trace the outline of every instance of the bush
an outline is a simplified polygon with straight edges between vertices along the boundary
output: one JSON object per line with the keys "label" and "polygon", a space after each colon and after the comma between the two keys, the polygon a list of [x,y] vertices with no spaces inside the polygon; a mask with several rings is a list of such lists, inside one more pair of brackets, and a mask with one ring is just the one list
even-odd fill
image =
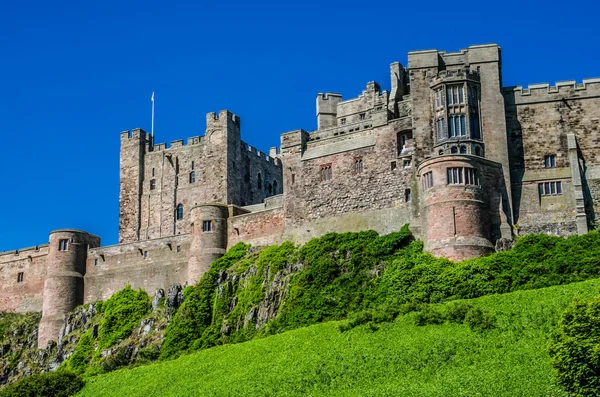
{"label": "bush", "polygon": [[470,330],[477,332],[481,332],[493,329],[495,327],[496,319],[494,316],[486,312],[479,308],[474,307],[469,310],[466,314],[464,319],[464,323],[469,326]]}
{"label": "bush", "polygon": [[556,371],[555,379],[567,391],[575,396],[595,396],[600,395],[600,296],[589,302],[578,301],[565,312],[560,322],[557,334],[553,338],[550,347],[551,362]]}
{"label": "bush", "polygon": [[461,324],[464,322],[467,315],[473,308],[473,306],[467,303],[463,302],[456,302],[448,306],[446,313],[446,318],[448,322]]}
{"label": "bush", "polygon": [[148,313],[151,305],[151,298],[142,290],[135,291],[128,285],[124,288],[113,295],[101,306],[105,316],[100,323],[98,337],[99,335],[99,348],[104,349],[113,345],[118,341],[124,339],[130,335],[133,330],[139,323],[142,318]]}
{"label": "bush", "polygon": [[77,373],[83,373],[86,367],[89,363],[94,349],[93,342],[90,332],[86,332],[80,338],[73,354],[66,362],[66,367],[71,370]]}
{"label": "bush", "polygon": [[416,326],[423,326],[431,324],[440,324],[444,323],[445,319],[444,314],[439,311],[435,308],[431,306],[427,306],[421,311],[416,313],[414,321]]}
{"label": "bush", "polygon": [[72,372],[64,371],[60,371],[32,375],[24,378],[0,391],[0,397],[66,397],[74,395],[83,388],[84,382],[78,375]]}

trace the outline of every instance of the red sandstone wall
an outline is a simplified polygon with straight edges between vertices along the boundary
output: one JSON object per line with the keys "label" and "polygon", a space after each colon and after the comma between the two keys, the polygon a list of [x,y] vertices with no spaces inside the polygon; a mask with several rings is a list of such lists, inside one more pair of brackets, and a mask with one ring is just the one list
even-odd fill
{"label": "red sandstone wall", "polygon": [[[0,305],[1,311],[14,312],[42,312],[42,307],[44,280],[46,273],[46,260],[48,252],[48,246],[44,245],[37,248],[30,248],[18,251],[13,251],[0,254]],[[17,278],[19,272],[23,272],[23,282],[18,283]]]}
{"label": "red sandstone wall", "polygon": [[229,218],[228,233],[229,233],[228,248],[241,241],[252,244],[254,246],[279,244],[284,230],[284,215],[283,208],[276,208],[243,215],[233,218]]}

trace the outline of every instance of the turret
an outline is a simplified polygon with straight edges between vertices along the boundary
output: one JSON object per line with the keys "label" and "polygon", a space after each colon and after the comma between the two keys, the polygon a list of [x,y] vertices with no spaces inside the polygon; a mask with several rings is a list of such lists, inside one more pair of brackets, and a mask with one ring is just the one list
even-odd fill
{"label": "turret", "polygon": [[507,226],[507,219],[501,215],[502,197],[506,195],[502,182],[502,169],[500,165],[477,156],[467,155],[447,155],[429,159],[420,164],[417,173],[420,179],[421,201],[425,250],[439,257],[444,257],[457,261],[484,255],[494,251],[494,242],[502,237],[501,229]]}
{"label": "turret", "polygon": [[336,126],[337,122],[337,104],[342,101],[342,95],[335,93],[324,93],[326,94],[318,93],[316,100],[316,108],[318,123],[318,129],[321,129]]}
{"label": "turret", "polygon": [[134,129],[131,133],[128,131],[121,132],[120,163],[120,186],[119,243],[125,243],[139,240],[140,220],[140,200],[142,189],[144,158],[146,151],[150,149],[151,137],[144,131],[140,129]]}
{"label": "turret", "polygon": [[226,205],[214,203],[215,204],[205,204],[199,205],[191,209],[192,235],[188,264],[188,282],[192,284],[196,283],[209,269],[213,261],[223,256],[226,251],[227,245],[227,219],[229,216],[229,210]]}
{"label": "turret", "polygon": [[65,229],[51,232],[49,242],[49,252],[47,258],[47,272],[44,284],[42,318],[39,326],[38,339],[38,348],[45,348],[50,340],[58,340],[65,323],[66,315],[78,305],[83,303],[84,278],[88,248],[94,248],[100,246],[100,239],[83,231]]}

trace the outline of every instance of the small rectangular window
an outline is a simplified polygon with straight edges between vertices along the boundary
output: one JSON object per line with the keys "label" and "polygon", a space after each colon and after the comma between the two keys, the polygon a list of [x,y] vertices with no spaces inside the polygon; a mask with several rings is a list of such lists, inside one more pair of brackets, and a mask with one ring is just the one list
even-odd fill
{"label": "small rectangular window", "polygon": [[98,259],[94,259],[94,266],[98,266]]}
{"label": "small rectangular window", "polygon": [[156,186],[156,181],[155,179],[151,179],[150,182],[150,190],[155,190]]}
{"label": "small rectangular window", "polygon": [[212,228],[212,221],[208,220],[204,220],[206,221],[203,221],[203,232],[211,232]]}
{"label": "small rectangular window", "polygon": [[17,281],[18,283],[22,283],[24,279],[24,274],[23,272],[19,272],[17,276]]}
{"label": "small rectangular window", "polygon": [[340,121],[340,125],[345,125],[346,123],[346,118],[341,118]]}
{"label": "small rectangular window", "polygon": [[411,160],[403,160],[403,167],[406,168],[410,167],[411,163]]}
{"label": "small rectangular window", "polygon": [[391,170],[393,171],[397,169],[397,165],[396,161],[392,161],[391,164]]}
{"label": "small rectangular window", "polygon": [[362,158],[356,158],[355,161],[354,166],[354,170],[355,174],[361,174],[363,171],[363,162]]}
{"label": "small rectangular window", "polygon": [[539,183],[538,186],[539,195],[542,196],[560,195],[563,193],[562,186],[562,182],[560,181],[551,181],[553,182],[549,182]]}
{"label": "small rectangular window", "polygon": [[551,168],[556,167],[556,155],[547,155],[545,156],[544,157],[544,162],[545,168]]}
{"label": "small rectangular window", "polygon": [[179,253],[181,252],[181,246],[177,245],[179,246],[176,246],[176,252]]}
{"label": "small rectangular window", "polygon": [[325,164],[327,165],[322,165],[320,168],[320,173],[321,181],[328,181],[332,180],[332,165],[330,164]]}
{"label": "small rectangular window", "polygon": [[423,186],[425,190],[430,189],[432,186],[433,188],[433,176],[431,171],[426,173],[423,176]]}
{"label": "small rectangular window", "polygon": [[405,201],[406,202],[410,202],[411,200],[411,193],[410,189],[405,189],[404,195]]}
{"label": "small rectangular window", "polygon": [[60,239],[59,242],[59,251],[66,251],[68,250],[69,240],[67,239]]}
{"label": "small rectangular window", "polygon": [[148,251],[144,251],[143,256],[145,260],[148,256]]}
{"label": "small rectangular window", "polygon": [[291,183],[294,184],[295,182],[295,174],[292,174],[291,177]]}
{"label": "small rectangular window", "polygon": [[191,170],[194,170],[195,168],[195,163],[193,160],[191,163]]}
{"label": "small rectangular window", "polygon": [[156,176],[155,175],[155,168],[152,168],[152,177]]}
{"label": "small rectangular window", "polygon": [[195,171],[191,171],[193,172],[190,172],[189,177],[189,183],[191,184],[195,183],[196,179],[195,175]]}
{"label": "small rectangular window", "polygon": [[362,121],[366,119],[366,115],[365,113],[361,113],[359,116],[360,120]]}

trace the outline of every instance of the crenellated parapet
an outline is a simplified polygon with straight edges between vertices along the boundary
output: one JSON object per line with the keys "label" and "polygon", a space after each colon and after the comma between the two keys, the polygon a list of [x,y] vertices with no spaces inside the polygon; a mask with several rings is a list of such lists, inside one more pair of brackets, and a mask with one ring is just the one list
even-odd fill
{"label": "crenellated parapet", "polygon": [[595,98],[600,97],[600,78],[592,78],[588,79],[583,79],[581,83],[572,80],[557,82],[553,86],[548,83],[534,84],[525,87],[521,86],[507,87],[503,88],[503,93],[508,100],[518,105],[545,102],[553,102],[571,99],[578,99]]}

